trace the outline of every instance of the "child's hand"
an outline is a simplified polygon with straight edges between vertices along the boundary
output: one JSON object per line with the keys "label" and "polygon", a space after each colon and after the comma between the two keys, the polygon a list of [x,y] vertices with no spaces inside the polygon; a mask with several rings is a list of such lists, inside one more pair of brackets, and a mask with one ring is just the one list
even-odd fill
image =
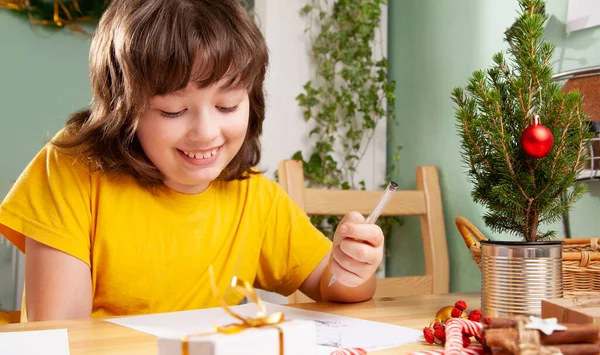
{"label": "child's hand", "polygon": [[359,212],[350,212],[343,218],[338,226],[334,235],[333,248],[329,262],[331,270],[339,283],[349,287],[356,287],[362,284],[373,276],[381,262],[383,255],[384,236],[380,227],[374,224],[366,224],[365,219]]}

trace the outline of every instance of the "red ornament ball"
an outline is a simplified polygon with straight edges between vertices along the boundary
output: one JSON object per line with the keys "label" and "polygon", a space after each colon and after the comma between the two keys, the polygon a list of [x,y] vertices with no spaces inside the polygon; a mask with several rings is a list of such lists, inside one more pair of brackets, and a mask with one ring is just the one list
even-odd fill
{"label": "red ornament ball", "polygon": [[540,123],[536,123],[526,128],[523,132],[521,138],[521,145],[526,154],[534,158],[543,158],[551,151],[554,143],[554,138],[550,129]]}

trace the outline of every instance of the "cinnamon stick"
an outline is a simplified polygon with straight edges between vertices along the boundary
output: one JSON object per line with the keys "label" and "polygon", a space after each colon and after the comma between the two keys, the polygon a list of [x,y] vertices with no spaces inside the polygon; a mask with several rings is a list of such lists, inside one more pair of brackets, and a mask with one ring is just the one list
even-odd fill
{"label": "cinnamon stick", "polygon": [[600,329],[598,325],[594,324],[570,324],[565,331],[556,331],[549,335],[540,332],[540,342],[547,345],[564,344],[587,343],[598,343],[600,334]]}
{"label": "cinnamon stick", "polygon": [[556,347],[565,355],[596,355],[600,354],[600,344],[567,344],[553,345]]}
{"label": "cinnamon stick", "polygon": [[491,354],[494,355],[513,355],[513,352],[505,348],[501,347],[496,347],[491,349]]}
{"label": "cinnamon stick", "polygon": [[501,347],[491,348],[491,354],[494,355],[513,355],[513,352],[512,352],[505,348]]}
{"label": "cinnamon stick", "polygon": [[510,318],[490,318],[487,327],[496,329],[497,328],[516,328],[517,326],[517,320]]}
{"label": "cinnamon stick", "polygon": [[[600,354],[600,344],[562,344],[553,346],[557,348],[561,351],[563,355],[596,355]],[[513,352],[505,348],[501,347],[495,347],[491,349],[491,355],[513,355]]]}
{"label": "cinnamon stick", "polygon": [[[563,331],[556,331],[549,335],[540,332],[540,343],[543,345],[569,344],[580,343],[595,343],[599,342],[599,329],[598,325],[592,324],[573,324]],[[496,329],[485,329],[485,340],[487,345],[491,347],[498,346],[504,346],[507,341],[512,342],[518,342],[519,338],[519,333],[517,328],[498,328]]]}

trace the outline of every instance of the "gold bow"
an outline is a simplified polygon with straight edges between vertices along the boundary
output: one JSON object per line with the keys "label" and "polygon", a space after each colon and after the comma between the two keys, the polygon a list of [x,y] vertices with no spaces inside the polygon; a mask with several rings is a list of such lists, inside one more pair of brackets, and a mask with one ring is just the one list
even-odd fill
{"label": "gold bow", "polygon": [[[209,273],[213,295],[218,298],[220,306],[231,316],[241,321],[243,323],[233,323],[223,326],[215,326],[217,332],[225,334],[235,334],[249,328],[274,327],[278,330],[279,336],[279,354],[284,355],[284,347],[283,330],[277,325],[283,322],[284,318],[284,314],[280,312],[269,314],[266,313],[266,307],[251,284],[245,281],[241,280],[234,276],[232,279],[230,286],[232,290],[237,292],[246,297],[257,305],[257,312],[255,317],[244,317],[231,310],[222,297],[221,299],[217,297],[218,292],[212,267],[209,267]],[[182,355],[189,355],[189,338],[196,336],[204,336],[214,333],[202,333],[185,336],[182,341]]]}

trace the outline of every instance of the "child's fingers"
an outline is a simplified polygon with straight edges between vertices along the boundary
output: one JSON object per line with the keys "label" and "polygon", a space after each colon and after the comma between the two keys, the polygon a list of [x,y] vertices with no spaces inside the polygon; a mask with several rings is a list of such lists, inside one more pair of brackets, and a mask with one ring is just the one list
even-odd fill
{"label": "child's fingers", "polygon": [[340,226],[346,223],[363,224],[366,222],[365,217],[361,214],[360,213],[355,211],[350,211],[352,212],[347,213],[340,222]]}
{"label": "child's fingers", "polygon": [[378,225],[372,224],[348,223],[343,224],[347,228],[341,228],[341,236],[345,238],[352,238],[368,244],[374,247],[379,247],[383,245],[384,239],[383,234],[381,229]]}
{"label": "child's fingers", "polygon": [[370,274],[373,268],[371,265],[361,261],[355,259],[343,252],[339,246],[333,249],[333,257],[336,262],[343,268],[348,271],[364,279],[366,275]]}
{"label": "child's fingers", "polygon": [[381,248],[375,248],[363,242],[357,241],[353,239],[349,238],[345,238],[340,244],[341,251],[355,260],[364,263],[372,265],[380,263],[381,259],[382,252]]}
{"label": "child's fingers", "polygon": [[361,285],[366,281],[361,277],[350,271],[341,266],[333,257],[330,263],[331,270],[336,277],[337,282],[349,287],[355,287]]}

